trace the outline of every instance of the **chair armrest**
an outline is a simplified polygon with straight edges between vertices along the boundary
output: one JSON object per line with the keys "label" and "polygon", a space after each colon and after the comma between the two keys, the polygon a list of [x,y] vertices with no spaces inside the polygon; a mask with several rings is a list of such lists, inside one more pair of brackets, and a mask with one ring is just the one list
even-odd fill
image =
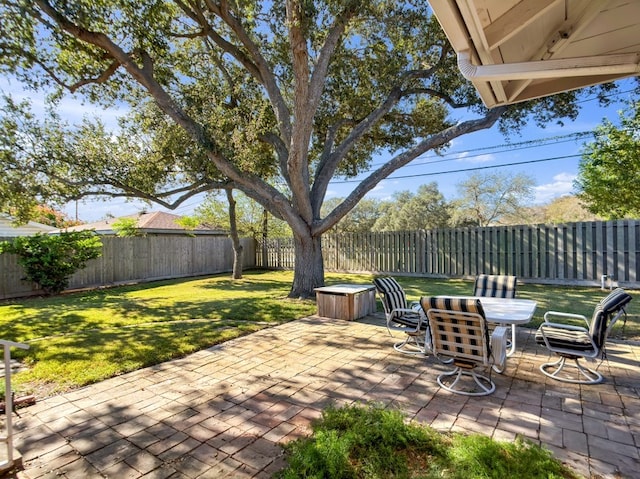
{"label": "chair armrest", "polygon": [[556,328],[568,330],[573,331],[578,331],[582,332],[589,333],[589,329],[579,326],[563,323],[545,322],[540,324],[540,329],[544,335],[544,328]]}
{"label": "chair armrest", "polygon": [[[544,321],[547,323],[551,323],[550,319],[566,318],[569,319],[582,319],[589,328],[589,323],[587,319],[584,315],[563,312],[553,311],[547,311],[544,315]],[[560,322],[555,324],[561,324]]]}
{"label": "chair armrest", "polygon": [[[418,332],[421,328],[423,320],[423,315],[418,313],[416,310],[407,308],[397,308],[392,310],[388,316],[386,321],[388,329],[409,331]],[[416,325],[413,329],[409,326],[393,326],[392,323],[403,324],[400,322],[396,321],[393,315],[395,313],[407,313],[416,316]]]}
{"label": "chair armrest", "polygon": [[428,322],[427,318],[426,313],[422,307],[421,303],[418,301],[412,301],[409,306],[414,312],[418,313],[421,319],[421,321]]}
{"label": "chair armrest", "polygon": [[[550,351],[562,354],[578,354],[584,357],[593,357],[598,353],[599,349],[594,342],[593,339],[589,333],[589,330],[583,327],[562,323],[545,322],[540,325],[539,330],[542,336],[546,348]],[[563,347],[561,343],[558,343],[557,338],[548,337],[546,330],[556,329],[555,330],[561,329],[567,331],[575,331],[584,334],[583,338],[588,339],[588,343],[584,342],[583,344],[590,344],[590,349],[592,353],[587,352],[586,350],[580,349],[577,350],[569,347]],[[550,339],[554,340],[555,344],[551,344]]]}

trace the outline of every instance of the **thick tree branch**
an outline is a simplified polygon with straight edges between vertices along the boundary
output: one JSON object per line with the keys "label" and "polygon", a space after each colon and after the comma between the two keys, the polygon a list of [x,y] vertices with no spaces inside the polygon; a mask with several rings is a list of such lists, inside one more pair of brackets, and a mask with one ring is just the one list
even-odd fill
{"label": "thick tree branch", "polygon": [[287,183],[290,183],[289,177],[289,173],[287,169],[287,165],[288,153],[287,146],[283,144],[282,139],[278,136],[272,133],[267,133],[260,136],[260,139],[271,145],[274,149],[276,153],[280,167],[280,171],[284,178]]}
{"label": "thick tree branch", "polygon": [[296,197],[304,198],[304,203],[296,205],[308,222],[312,221],[319,212],[319,206],[315,204],[311,198],[309,188],[308,147],[313,130],[313,122],[323,91],[331,58],[344,33],[346,26],[357,10],[357,2],[349,2],[341,14],[337,16],[333,24],[329,29],[324,43],[321,48],[312,74],[309,70],[309,54],[303,28],[307,20],[304,16],[300,2],[293,0],[287,2],[287,16],[290,27],[289,31],[295,82],[295,93],[294,114],[297,121],[295,126],[290,153],[288,168],[292,183],[292,188],[300,192]]}
{"label": "thick tree branch", "polygon": [[370,191],[381,181],[425,152],[445,145],[453,139],[471,132],[489,128],[494,124],[507,109],[507,107],[499,107],[489,111],[485,116],[479,119],[469,120],[450,127],[424,140],[413,148],[398,155],[373,172],[357,186],[347,198],[323,219],[315,224],[312,230],[312,234],[316,235],[324,233],[343,217]]}
{"label": "thick tree branch", "polygon": [[[223,189],[232,187],[230,182],[208,182],[197,187],[191,186],[155,193],[150,193],[128,185],[112,183],[108,185],[121,189],[123,191],[115,191],[104,189],[87,189],[70,199],[76,200],[87,197],[96,196],[104,196],[114,198],[129,198],[134,197],[150,201],[170,209],[175,209],[188,199],[199,194],[218,189]],[[166,199],[181,193],[183,193],[176,199],[172,201]],[[95,184],[94,187],[99,187],[101,184]]]}
{"label": "thick tree branch", "polygon": [[362,136],[367,132],[385,115],[398,103],[402,96],[402,92],[400,88],[396,86],[389,94],[383,103],[371,112],[353,128],[347,136],[337,148],[330,152],[326,150],[327,156],[322,156],[319,162],[311,194],[311,199],[314,209],[318,211],[327,189],[329,182],[332,178],[339,163]]}
{"label": "thick tree branch", "polygon": [[[337,148],[333,148],[333,141],[326,143],[316,173],[312,190],[312,204],[315,211],[319,211],[325,193],[339,163],[351,149],[384,115],[388,114],[401,99],[412,95],[427,94],[440,98],[455,108],[469,106],[465,104],[456,102],[451,96],[437,90],[425,87],[411,87],[403,88],[403,85],[414,80],[425,80],[436,74],[443,66],[448,53],[452,50],[448,45],[443,45],[437,62],[428,69],[411,70],[402,75],[397,85],[391,89],[390,93],[383,103],[360,122],[350,133]],[[342,119],[329,129],[329,140],[334,140],[335,136],[330,129],[337,128],[346,121]]]}
{"label": "thick tree branch", "polygon": [[241,50],[223,38],[206,23],[207,31],[211,38],[218,46],[238,60],[265,88],[275,113],[279,130],[287,145],[291,138],[291,129],[290,112],[278,86],[277,81],[272,69],[260,51],[260,49],[248,34],[238,19],[232,15],[227,2],[222,2],[218,5],[211,0],[205,0],[208,11],[217,16],[229,26],[249,54],[250,58]]}
{"label": "thick tree branch", "polygon": [[21,49],[19,55],[36,65],[38,65],[56,84],[72,93],[74,93],[83,86],[90,84],[98,84],[105,83],[117,70],[120,64],[115,60],[97,77],[83,79],[71,84],[66,83],[63,79],[58,76],[55,71],[38,58],[28,51]]}
{"label": "thick tree branch", "polygon": [[477,105],[479,102],[458,102],[449,95],[440,91],[434,89],[428,88],[415,87],[415,88],[406,89],[402,93],[402,97],[406,97],[420,94],[424,94],[439,98],[446,102],[450,106],[453,108],[464,108]]}

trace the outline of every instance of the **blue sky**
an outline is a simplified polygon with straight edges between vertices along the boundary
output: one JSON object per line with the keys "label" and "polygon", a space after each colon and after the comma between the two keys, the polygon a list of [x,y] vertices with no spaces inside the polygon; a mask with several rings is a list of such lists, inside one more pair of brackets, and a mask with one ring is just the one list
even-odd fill
{"label": "blue sky", "polygon": [[[457,138],[441,158],[430,152],[396,172],[377,186],[367,197],[380,200],[390,199],[394,192],[405,190],[416,191],[419,185],[435,181],[447,201],[458,196],[457,185],[472,173],[469,169],[479,168],[482,173],[496,172],[496,167],[513,174],[526,173],[535,180],[535,203],[540,204],[573,191],[572,183],[578,171],[579,153],[585,140],[572,138],[572,134],[591,131],[606,118],[617,124],[619,110],[625,107],[632,93],[623,93],[631,89],[630,81],[621,82],[620,94],[613,97],[614,103],[606,109],[600,107],[597,101],[583,101],[580,116],[574,121],[565,122],[564,126],[552,124],[543,129],[532,123],[521,132],[505,138],[496,127]],[[167,211],[177,214],[191,214],[202,198],[194,197],[173,211],[154,205],[148,206],[139,201],[127,202],[123,200],[96,201],[86,200],[67,205],[65,212],[72,218],[76,217],[85,222],[99,221],[109,215],[118,216],[136,213],[142,209],[150,211]],[[90,105],[84,105],[77,99],[66,97],[60,105],[60,114],[72,123],[80,121],[84,115],[98,115],[108,124],[115,124],[116,117],[123,112],[116,110],[99,110]],[[41,111],[44,104],[42,97],[31,92],[25,93],[16,82],[12,82],[6,77],[0,77],[0,91],[12,94],[15,98],[30,97],[36,111]],[[327,197],[345,197],[357,184],[336,179],[329,187]],[[534,140],[540,140],[539,144],[525,144]],[[521,163],[513,166],[499,166],[513,163]],[[382,159],[373,162],[379,163]]]}

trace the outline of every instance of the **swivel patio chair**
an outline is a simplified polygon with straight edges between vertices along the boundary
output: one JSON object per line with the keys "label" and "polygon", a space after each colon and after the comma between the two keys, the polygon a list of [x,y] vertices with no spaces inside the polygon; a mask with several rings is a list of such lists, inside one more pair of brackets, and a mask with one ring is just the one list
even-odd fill
{"label": "swivel patio chair", "polygon": [[[516,294],[517,277],[508,275],[495,275],[479,274],[475,279],[473,295],[477,297],[515,298]],[[516,332],[516,324],[511,324],[511,339],[507,342],[508,351],[508,355],[512,355],[514,351],[515,338]]]}
{"label": "swivel patio chair", "polygon": [[[607,338],[615,323],[622,315],[626,315],[625,307],[633,298],[621,288],[617,288],[597,304],[590,322],[583,315],[556,311],[548,311],[544,316],[544,321],[539,328],[536,334],[536,342],[559,356],[558,360],[540,365],[541,372],[550,378],[565,382],[581,384],[597,384],[603,380],[602,374],[581,364],[578,360],[586,358],[599,358],[601,362],[606,356],[605,346]],[[552,321],[558,321],[562,319],[576,319],[584,321],[586,327]],[[567,359],[574,362],[567,364]]]}
{"label": "swivel patio chair", "polygon": [[[454,369],[439,375],[436,380],[441,387],[453,393],[471,396],[481,396],[494,393],[496,386],[490,376],[492,371],[501,372],[506,368],[506,344],[508,329],[503,326],[496,327],[490,337],[481,301],[476,298],[452,297],[421,297],[421,305],[427,316],[431,332],[432,352],[439,360],[453,359]],[[487,368],[489,376],[485,376],[477,373],[476,368]]]}
{"label": "swivel patio chair", "polygon": [[405,354],[427,354],[429,347],[429,335],[427,322],[418,302],[408,304],[405,293],[402,287],[393,277],[377,277],[373,282],[384,309],[387,329],[392,336],[394,331],[401,332],[406,335],[405,339],[394,344],[394,349]]}

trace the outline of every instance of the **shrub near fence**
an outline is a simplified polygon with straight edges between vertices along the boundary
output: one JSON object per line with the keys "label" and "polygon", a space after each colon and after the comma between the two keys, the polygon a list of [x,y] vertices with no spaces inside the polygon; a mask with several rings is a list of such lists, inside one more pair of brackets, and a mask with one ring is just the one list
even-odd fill
{"label": "shrub near fence", "polygon": [[[223,236],[150,235],[145,237],[126,237],[102,236],[103,248],[101,257],[89,261],[86,268],[75,273],[70,280],[69,289],[105,286],[131,282],[155,280],[213,274],[232,271],[233,265],[233,253],[231,240]],[[0,254],[0,299],[27,296],[40,293],[35,285],[21,280],[24,276],[24,272],[17,262],[17,256],[10,254]],[[244,268],[254,268],[255,248],[255,240],[247,238],[242,240],[244,251]],[[8,240],[13,238],[0,238]]]}
{"label": "shrub near fence", "polygon": [[[323,250],[326,271],[343,272],[418,275],[448,277],[470,277],[480,273],[517,275],[519,279],[541,282],[557,282],[571,284],[601,284],[602,276],[630,287],[640,287],[640,279],[636,267],[640,258],[640,221],[626,220],[603,222],[583,222],[555,225],[531,225],[445,229],[422,231],[369,233],[363,234],[327,235],[323,236]],[[294,265],[293,241],[289,239],[266,240],[258,248],[256,264],[263,267],[289,269]]]}

